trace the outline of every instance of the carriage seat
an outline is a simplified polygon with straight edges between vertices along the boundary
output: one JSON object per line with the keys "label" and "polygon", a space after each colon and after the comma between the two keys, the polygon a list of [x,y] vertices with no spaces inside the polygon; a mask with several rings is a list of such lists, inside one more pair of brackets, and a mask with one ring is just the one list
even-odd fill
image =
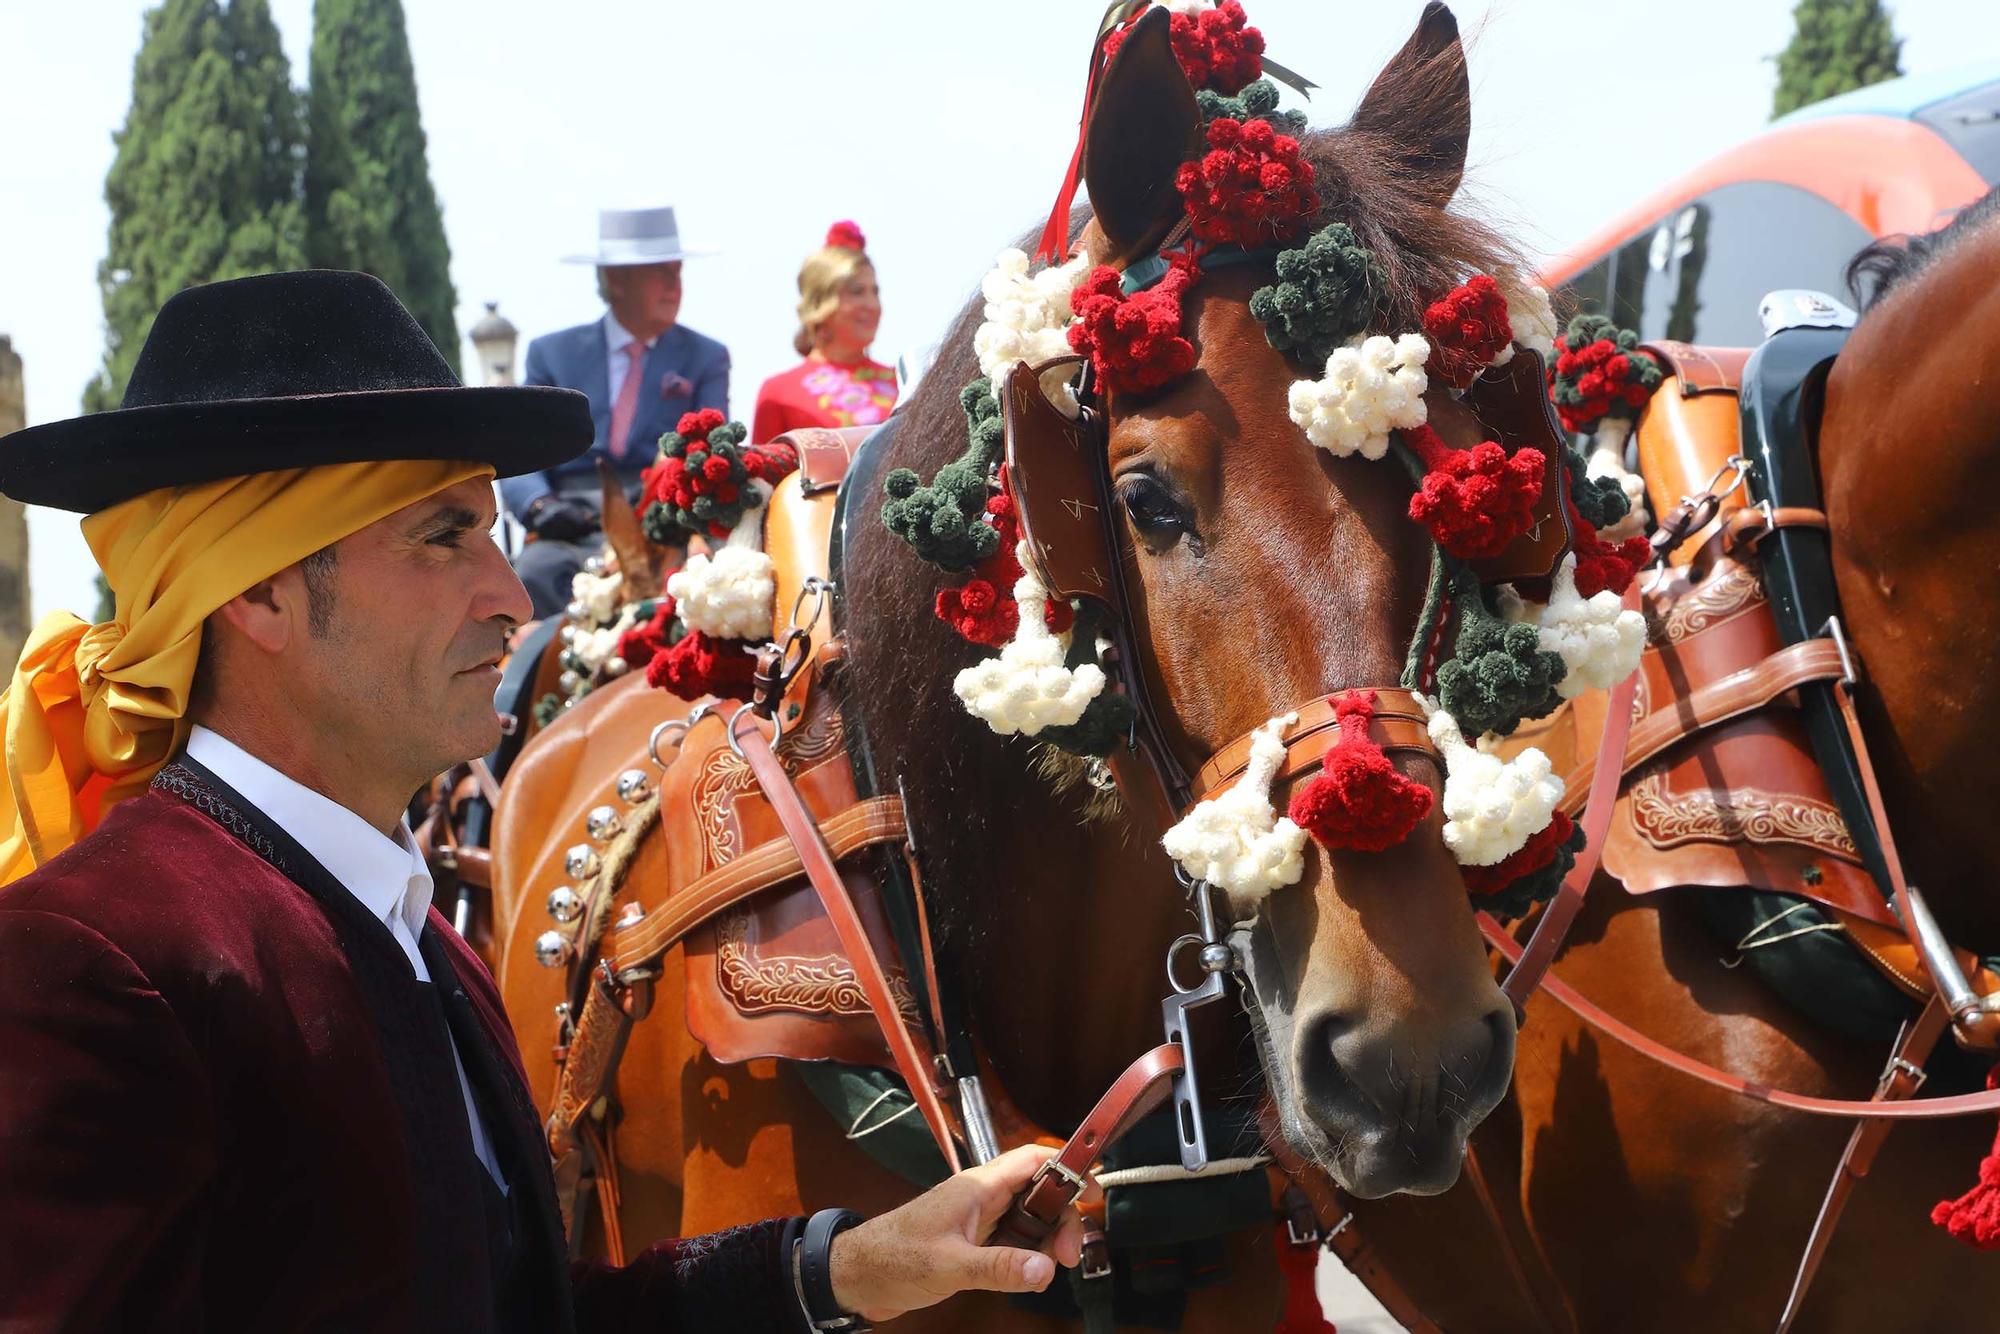
{"label": "carriage seat", "polygon": [[[1649,508],[1656,517],[1673,508],[1683,496],[1698,492],[1737,450],[1740,436],[1739,393],[1744,368],[1753,349],[1697,346],[1670,340],[1658,340],[1641,346],[1660,360],[1665,374],[1638,421],[1637,438],[1639,470],[1646,483]],[[1670,563],[1685,567],[1731,511],[1748,502],[1740,489],[1725,500],[1713,522],[1689,535],[1670,555]]]}

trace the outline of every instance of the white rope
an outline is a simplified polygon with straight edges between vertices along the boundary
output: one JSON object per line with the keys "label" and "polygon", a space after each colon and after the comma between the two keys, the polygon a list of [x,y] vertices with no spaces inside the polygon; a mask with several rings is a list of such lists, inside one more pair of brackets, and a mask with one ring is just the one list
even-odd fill
{"label": "white rope", "polygon": [[1148,1165],[1095,1174],[1095,1180],[1103,1189],[1201,1179],[1217,1176],[1241,1174],[1259,1170],[1273,1160],[1268,1154],[1213,1160],[1200,1170],[1191,1172],[1177,1164]]}
{"label": "white rope", "polygon": [[862,1129],[862,1124],[874,1110],[890,1097],[900,1094],[907,1096],[902,1089],[892,1087],[883,1090],[856,1116],[844,1136],[849,1140],[857,1140],[883,1129],[916,1109],[914,1100],[895,1113],[874,1124]]}

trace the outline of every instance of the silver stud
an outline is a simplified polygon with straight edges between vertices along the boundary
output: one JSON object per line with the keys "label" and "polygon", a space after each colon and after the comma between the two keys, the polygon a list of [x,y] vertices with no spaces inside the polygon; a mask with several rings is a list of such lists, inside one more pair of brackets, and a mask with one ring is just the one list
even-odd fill
{"label": "silver stud", "polygon": [[620,677],[629,671],[629,663],[621,656],[614,655],[605,662],[603,669],[608,678],[615,678]]}
{"label": "silver stud", "polygon": [[597,852],[587,844],[577,844],[568,849],[565,855],[565,871],[572,880],[581,881],[594,878],[601,868],[601,861]]}
{"label": "silver stud", "polygon": [[585,560],[583,567],[585,571],[592,575],[601,575],[605,568],[605,560],[601,554],[591,556]]}
{"label": "silver stud", "polygon": [[598,842],[604,842],[616,836],[624,827],[616,810],[611,805],[601,805],[591,809],[586,815],[586,832],[591,839]]}
{"label": "silver stud", "polygon": [[560,931],[552,930],[542,933],[535,941],[535,952],[537,960],[545,968],[554,968],[562,966],[568,962],[571,951],[571,943],[568,937]]}
{"label": "silver stud", "polygon": [[569,1001],[557,1002],[554,1007],[555,1017],[559,1022],[566,1021],[569,1017],[571,1009]]}
{"label": "silver stud", "polygon": [[651,795],[653,787],[651,778],[643,769],[633,768],[624,771],[618,775],[616,782],[617,795],[628,804],[637,804],[645,800]]}
{"label": "silver stud", "polygon": [[566,670],[559,676],[558,687],[563,693],[572,695],[576,694],[583,683],[582,678],[578,673],[572,670]]}
{"label": "silver stud", "polygon": [[573,643],[578,633],[578,626],[566,622],[558,629],[558,639],[566,647]]}
{"label": "silver stud", "polygon": [[564,607],[564,614],[571,622],[581,622],[585,619],[587,610],[582,602],[578,600],[572,600]]}
{"label": "silver stud", "polygon": [[584,904],[581,898],[569,885],[559,885],[547,896],[546,905],[549,916],[559,924],[570,924],[580,915]]}

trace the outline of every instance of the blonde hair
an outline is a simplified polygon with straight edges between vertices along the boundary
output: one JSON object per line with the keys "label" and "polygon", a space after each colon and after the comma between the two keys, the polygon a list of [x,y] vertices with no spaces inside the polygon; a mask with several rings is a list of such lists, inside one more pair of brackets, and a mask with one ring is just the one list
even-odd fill
{"label": "blonde hair", "polygon": [[838,307],[842,291],[847,283],[864,268],[872,271],[872,263],[864,250],[844,245],[826,245],[807,257],[798,275],[800,298],[796,310],[800,325],[793,338],[794,349],[802,356],[809,354],[814,346],[813,329],[832,315]]}

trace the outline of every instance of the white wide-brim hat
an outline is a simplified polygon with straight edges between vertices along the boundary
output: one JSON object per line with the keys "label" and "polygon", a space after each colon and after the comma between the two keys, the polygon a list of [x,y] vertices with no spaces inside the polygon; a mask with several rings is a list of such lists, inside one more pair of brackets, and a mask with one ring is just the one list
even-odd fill
{"label": "white wide-brim hat", "polygon": [[713,250],[688,248],[681,243],[673,207],[599,210],[599,236],[597,253],[564,256],[564,262],[608,267],[662,263],[714,254]]}

